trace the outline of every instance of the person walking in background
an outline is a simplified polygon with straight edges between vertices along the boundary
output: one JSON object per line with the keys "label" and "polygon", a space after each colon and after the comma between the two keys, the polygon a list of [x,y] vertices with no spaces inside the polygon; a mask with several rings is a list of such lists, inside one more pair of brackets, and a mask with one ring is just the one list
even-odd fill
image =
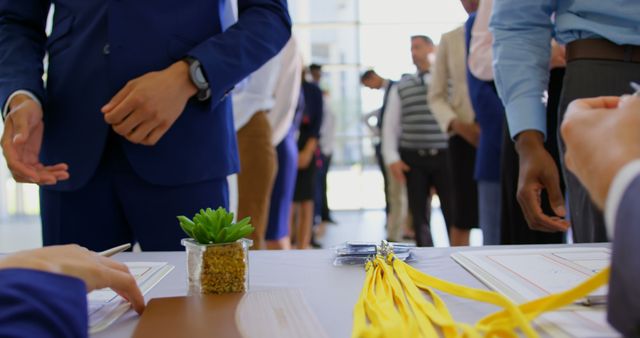
{"label": "person walking in background", "polygon": [[[475,76],[469,64],[465,63],[469,95],[475,114],[475,118],[480,128],[480,132],[476,155],[475,168],[475,176],[478,186],[478,221],[483,233],[483,245],[500,245],[501,196],[500,175],[500,161],[502,142],[502,126],[504,118],[504,108],[498,96],[492,81],[484,81]],[[471,13],[465,25],[465,40],[467,53],[479,53],[484,52],[478,48],[470,49],[470,45],[473,45],[472,28],[476,20],[476,13]],[[490,0],[482,0],[479,11],[486,3],[490,3]],[[467,59],[471,59],[471,54],[468,54]]]}
{"label": "person walking in background", "polygon": [[[469,246],[470,229],[478,226],[478,206],[477,185],[474,179],[474,170],[476,155],[476,148],[478,144],[480,132],[470,100],[466,81],[464,25],[442,35],[437,51],[436,58],[429,86],[428,97],[429,106],[442,131],[449,134],[448,146],[452,172],[453,194],[457,211],[454,215],[453,221],[455,226],[450,228],[450,245],[455,246]],[[468,14],[477,11],[477,0],[465,0],[461,2]]]}
{"label": "person walking in background", "polygon": [[447,148],[447,137],[440,129],[428,106],[427,96],[431,65],[428,56],[435,48],[431,39],[425,36],[412,36],[411,41],[411,51],[413,62],[417,68],[417,74],[405,76],[391,88],[387,105],[384,114],[382,147],[385,162],[389,165],[391,174],[402,184],[406,184],[409,208],[412,216],[412,221],[418,246],[434,246],[430,230],[432,188],[435,188],[440,199],[442,210],[447,227],[453,226],[453,202],[450,163]]}
{"label": "person walking in background", "polygon": [[297,173],[293,207],[291,211],[291,217],[290,224],[296,235],[294,241],[298,249],[306,249],[310,246],[314,211],[314,200],[315,192],[316,174],[315,156],[318,145],[319,135],[323,117],[323,96],[322,92],[318,86],[305,80],[305,74],[303,71],[302,76],[302,92],[305,102],[298,138],[298,171]]}
{"label": "person walking in background", "polygon": [[[279,53],[246,79],[241,87],[233,92],[233,102],[234,124],[236,128],[241,169],[238,175],[238,207],[237,216],[238,220],[250,217],[255,230],[251,235],[254,249],[266,249],[265,241],[272,191],[278,168],[278,161],[274,144],[273,126],[284,129],[277,125],[280,121],[289,126],[292,120],[300,86],[298,79],[301,69],[294,39],[291,39]],[[280,134],[278,142],[285,136]]]}
{"label": "person walking in background", "polygon": [[[374,136],[374,148],[376,159],[383,177],[386,207],[385,209],[387,216],[386,220],[387,240],[391,242],[398,242],[403,240],[403,230],[408,227],[411,227],[408,217],[407,195],[405,185],[396,180],[394,176],[389,174],[389,170],[383,158],[382,145],[382,129],[384,118],[384,113],[386,108],[391,87],[396,83],[394,81],[380,77],[374,70],[367,70],[361,77],[361,83],[367,88],[379,90],[384,90],[383,102],[381,108],[365,116],[365,122],[372,132]],[[369,120],[375,115],[375,124],[370,125]]]}
{"label": "person walking in background", "polygon": [[[228,207],[227,176],[238,170],[238,160],[230,99],[226,96],[236,84],[278,53],[290,36],[291,25],[285,0],[241,0],[237,2],[238,18],[235,24],[232,1],[196,1],[180,2],[161,0],[150,2],[127,1],[116,3],[105,1],[56,1],[51,36],[45,33],[51,1],[22,0],[0,2],[0,101],[5,119],[2,147],[9,167],[16,181],[40,184],[40,204],[44,245],[77,243],[93,250],[102,250],[124,243],[138,242],[144,251],[182,250],[179,240],[185,236],[176,221],[176,215],[191,215],[201,208]],[[48,55],[46,86],[43,82],[43,61],[46,51]]]}
{"label": "person walking in background", "polygon": [[[640,77],[640,35],[635,28],[640,22],[640,2],[631,0],[608,2],[560,0],[530,1],[504,0],[494,3],[490,25],[494,35],[494,64],[497,87],[505,107],[511,136],[515,142],[519,157],[519,176],[518,199],[530,228],[550,232],[566,231],[571,223],[575,242],[598,242],[607,241],[604,220],[601,213],[590,200],[584,188],[572,173],[563,168],[567,186],[570,215],[567,214],[556,162],[544,147],[544,140],[555,137],[547,127],[547,114],[542,99],[549,77],[549,70],[552,52],[551,37],[555,37],[559,45],[566,45],[566,68],[559,108],[560,122],[570,101],[580,98],[607,95],[622,95],[628,91],[628,83]],[[544,214],[540,206],[541,200],[550,200],[553,214]],[[549,198],[540,197],[541,190],[546,190]],[[565,151],[560,141],[561,154]],[[570,216],[570,223],[566,220],[564,216]]]}

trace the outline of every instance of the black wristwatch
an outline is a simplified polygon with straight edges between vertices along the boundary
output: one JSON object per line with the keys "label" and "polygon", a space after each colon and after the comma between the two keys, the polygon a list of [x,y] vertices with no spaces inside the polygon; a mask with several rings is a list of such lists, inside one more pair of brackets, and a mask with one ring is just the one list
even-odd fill
{"label": "black wristwatch", "polygon": [[204,74],[201,63],[196,59],[192,57],[188,56],[182,59],[189,64],[189,71],[190,77],[192,81],[198,90],[196,97],[199,101],[205,101],[209,99],[211,95],[211,92],[209,84]]}

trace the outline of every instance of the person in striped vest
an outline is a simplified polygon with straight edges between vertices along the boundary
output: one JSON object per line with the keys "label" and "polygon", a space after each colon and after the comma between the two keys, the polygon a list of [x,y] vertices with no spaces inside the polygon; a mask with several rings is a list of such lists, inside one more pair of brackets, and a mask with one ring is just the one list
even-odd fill
{"label": "person in striped vest", "polygon": [[382,148],[385,161],[394,177],[407,186],[408,202],[418,246],[434,246],[430,230],[431,198],[434,187],[439,197],[447,229],[451,232],[453,215],[453,196],[447,137],[441,130],[429,108],[427,100],[428,85],[430,77],[429,71],[431,66],[428,56],[434,51],[434,44],[429,37],[420,35],[411,37],[411,50],[413,62],[417,68],[417,74],[406,75],[390,89],[387,105],[384,114]]}

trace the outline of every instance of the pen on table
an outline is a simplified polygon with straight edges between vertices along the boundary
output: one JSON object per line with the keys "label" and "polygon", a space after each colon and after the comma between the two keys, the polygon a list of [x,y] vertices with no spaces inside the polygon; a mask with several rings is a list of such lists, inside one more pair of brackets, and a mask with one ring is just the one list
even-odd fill
{"label": "pen on table", "polygon": [[131,248],[131,244],[127,243],[104,251],[97,253],[101,256],[108,257],[110,257],[118,253],[120,253]]}
{"label": "pen on table", "polygon": [[632,87],[635,92],[631,95],[636,96],[640,96],[640,84],[639,84],[635,82],[630,82],[630,86]]}

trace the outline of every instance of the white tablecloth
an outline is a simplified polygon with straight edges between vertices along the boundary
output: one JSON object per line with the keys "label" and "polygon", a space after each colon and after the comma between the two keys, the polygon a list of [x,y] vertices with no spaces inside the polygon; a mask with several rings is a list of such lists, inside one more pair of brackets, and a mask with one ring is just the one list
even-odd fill
{"label": "white tablecloth", "polygon": [[[302,290],[307,301],[330,337],[350,337],[352,323],[352,310],[364,282],[365,272],[362,266],[334,267],[332,253],[328,250],[311,250],[307,251],[250,251],[250,290],[257,290],[276,288],[297,288]],[[484,248],[424,248],[416,249],[417,262],[411,264],[429,274],[453,282],[479,288],[486,287],[450,258],[451,253],[460,250],[488,249]],[[114,258],[123,261],[140,261],[167,262],[177,267],[146,295],[147,300],[158,297],[182,296],[186,294],[186,258],[184,252],[155,252],[153,253],[121,253]],[[445,300],[452,314],[457,320],[472,323],[498,308],[492,306],[444,295]],[[131,337],[139,318],[133,311],[129,311],[108,329],[92,336],[96,338],[117,337]],[[517,246],[521,248],[544,247],[546,246]],[[592,244],[588,246],[608,246],[608,244]],[[492,248],[515,248],[512,246],[501,246]]]}

